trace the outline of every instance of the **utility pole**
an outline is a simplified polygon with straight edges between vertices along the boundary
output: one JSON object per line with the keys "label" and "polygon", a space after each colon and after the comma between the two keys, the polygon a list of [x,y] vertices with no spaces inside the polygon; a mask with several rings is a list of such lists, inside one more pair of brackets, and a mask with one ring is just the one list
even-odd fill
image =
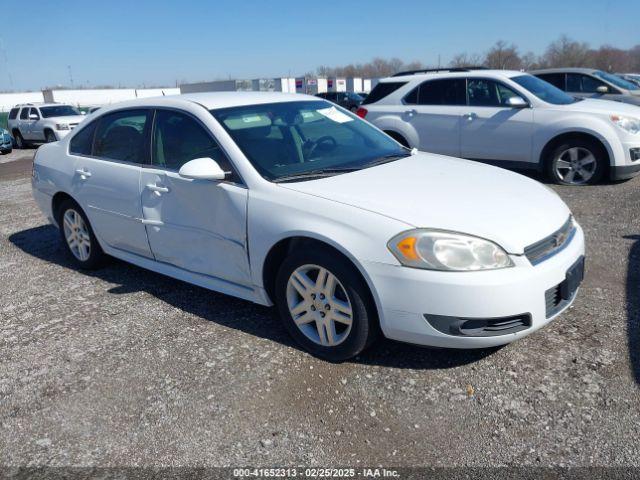
{"label": "utility pole", "polygon": [[72,74],[71,66],[69,65],[67,66],[68,70],[69,78],[71,87],[73,88],[74,84]]}

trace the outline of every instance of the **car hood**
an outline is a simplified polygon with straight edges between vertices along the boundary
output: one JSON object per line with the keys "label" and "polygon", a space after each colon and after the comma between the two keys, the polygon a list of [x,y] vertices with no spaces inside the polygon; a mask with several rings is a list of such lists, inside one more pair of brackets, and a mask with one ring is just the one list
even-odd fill
{"label": "car hood", "polygon": [[[628,115],[638,117],[640,112],[635,104],[631,103],[626,103],[622,101],[616,101],[600,99],[584,99],[584,100],[568,105],[562,106],[569,110],[579,112],[599,114],[604,114],[608,115],[613,114]],[[627,96],[626,100],[636,101],[640,102],[640,97],[632,98]]]}
{"label": "car hood", "polygon": [[83,115],[73,115],[71,116],[51,117],[47,117],[46,120],[53,121],[57,123],[64,123],[71,124],[75,123],[75,124],[79,123],[87,117]]}
{"label": "car hood", "polygon": [[526,247],[553,233],[565,223],[571,212],[558,195],[540,183],[521,175],[499,168],[475,162],[421,152],[415,155],[397,161],[350,173],[309,181],[279,184],[285,188],[346,204],[392,218],[408,224],[408,228],[415,227],[440,229],[466,233],[494,241],[512,254],[522,254]]}

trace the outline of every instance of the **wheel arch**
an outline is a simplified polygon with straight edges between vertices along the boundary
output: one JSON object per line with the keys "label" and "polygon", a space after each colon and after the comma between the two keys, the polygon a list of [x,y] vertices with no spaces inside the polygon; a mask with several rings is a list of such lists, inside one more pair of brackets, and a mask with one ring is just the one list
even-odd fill
{"label": "wheel arch", "polygon": [[343,247],[328,239],[323,238],[319,238],[310,234],[303,234],[296,233],[281,239],[274,244],[269,250],[262,264],[262,283],[268,299],[273,303],[276,277],[279,268],[286,257],[294,248],[310,248],[314,246],[318,246],[329,249],[334,252],[354,267],[364,284],[367,288],[372,302],[376,309],[376,322],[380,323],[380,304],[377,294],[370,277],[362,265]]}
{"label": "wheel arch", "polygon": [[60,191],[53,195],[51,202],[51,210],[53,218],[57,225],[59,215],[59,211],[60,207],[64,201],[69,200],[74,201],[72,202],[78,203],[72,196],[67,193],[63,191]]}
{"label": "wheel arch", "polygon": [[568,140],[577,138],[593,142],[600,147],[607,157],[608,166],[614,165],[614,154],[608,142],[600,136],[592,132],[588,132],[576,130],[574,131],[566,131],[555,136],[546,142],[540,152],[539,159],[540,164],[543,168],[546,168],[549,160],[549,157],[554,148],[555,148],[563,142]]}

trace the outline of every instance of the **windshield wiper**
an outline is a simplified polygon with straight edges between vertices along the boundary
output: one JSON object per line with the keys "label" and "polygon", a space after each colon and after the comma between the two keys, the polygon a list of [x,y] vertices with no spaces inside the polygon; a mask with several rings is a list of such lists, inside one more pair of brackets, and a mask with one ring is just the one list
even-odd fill
{"label": "windshield wiper", "polygon": [[410,152],[399,154],[391,154],[380,157],[373,160],[365,165],[366,168],[376,166],[394,161],[403,158],[405,158],[413,154]]}
{"label": "windshield wiper", "polygon": [[363,167],[341,167],[339,168],[330,168],[318,169],[305,172],[302,172],[280,177],[273,180],[274,183],[278,183],[297,180],[313,178],[321,178],[335,175],[337,174],[353,172],[361,169]]}

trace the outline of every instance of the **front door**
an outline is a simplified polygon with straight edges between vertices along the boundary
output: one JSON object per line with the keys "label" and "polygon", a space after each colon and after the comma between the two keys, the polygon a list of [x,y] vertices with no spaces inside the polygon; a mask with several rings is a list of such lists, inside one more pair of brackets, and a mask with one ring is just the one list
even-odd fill
{"label": "front door", "polygon": [[117,111],[104,116],[86,126],[71,139],[69,150],[75,158],[75,172],[72,185],[72,193],[86,213],[97,236],[110,247],[145,257],[152,257],[142,219],[142,211],[139,192],[141,165],[148,155],[148,133],[150,125],[150,111],[145,109]]}
{"label": "front door", "polygon": [[507,101],[510,97],[521,96],[503,84],[489,79],[468,79],[467,85],[468,95],[468,107],[462,117],[460,140],[462,157],[471,159],[505,161],[532,162],[533,109],[528,107],[522,108],[516,108],[508,106]]}
{"label": "front door", "polygon": [[184,112],[160,109],[156,111],[152,143],[152,164],[142,170],[140,193],[144,220],[151,249],[157,261],[171,264],[185,270],[209,276],[239,285],[247,286],[251,285],[246,242],[246,221],[248,190],[234,181],[215,182],[207,180],[194,180],[181,177],[177,171],[189,160],[206,157],[216,160],[225,171],[230,171],[231,167],[224,154],[208,131],[195,118]]}

